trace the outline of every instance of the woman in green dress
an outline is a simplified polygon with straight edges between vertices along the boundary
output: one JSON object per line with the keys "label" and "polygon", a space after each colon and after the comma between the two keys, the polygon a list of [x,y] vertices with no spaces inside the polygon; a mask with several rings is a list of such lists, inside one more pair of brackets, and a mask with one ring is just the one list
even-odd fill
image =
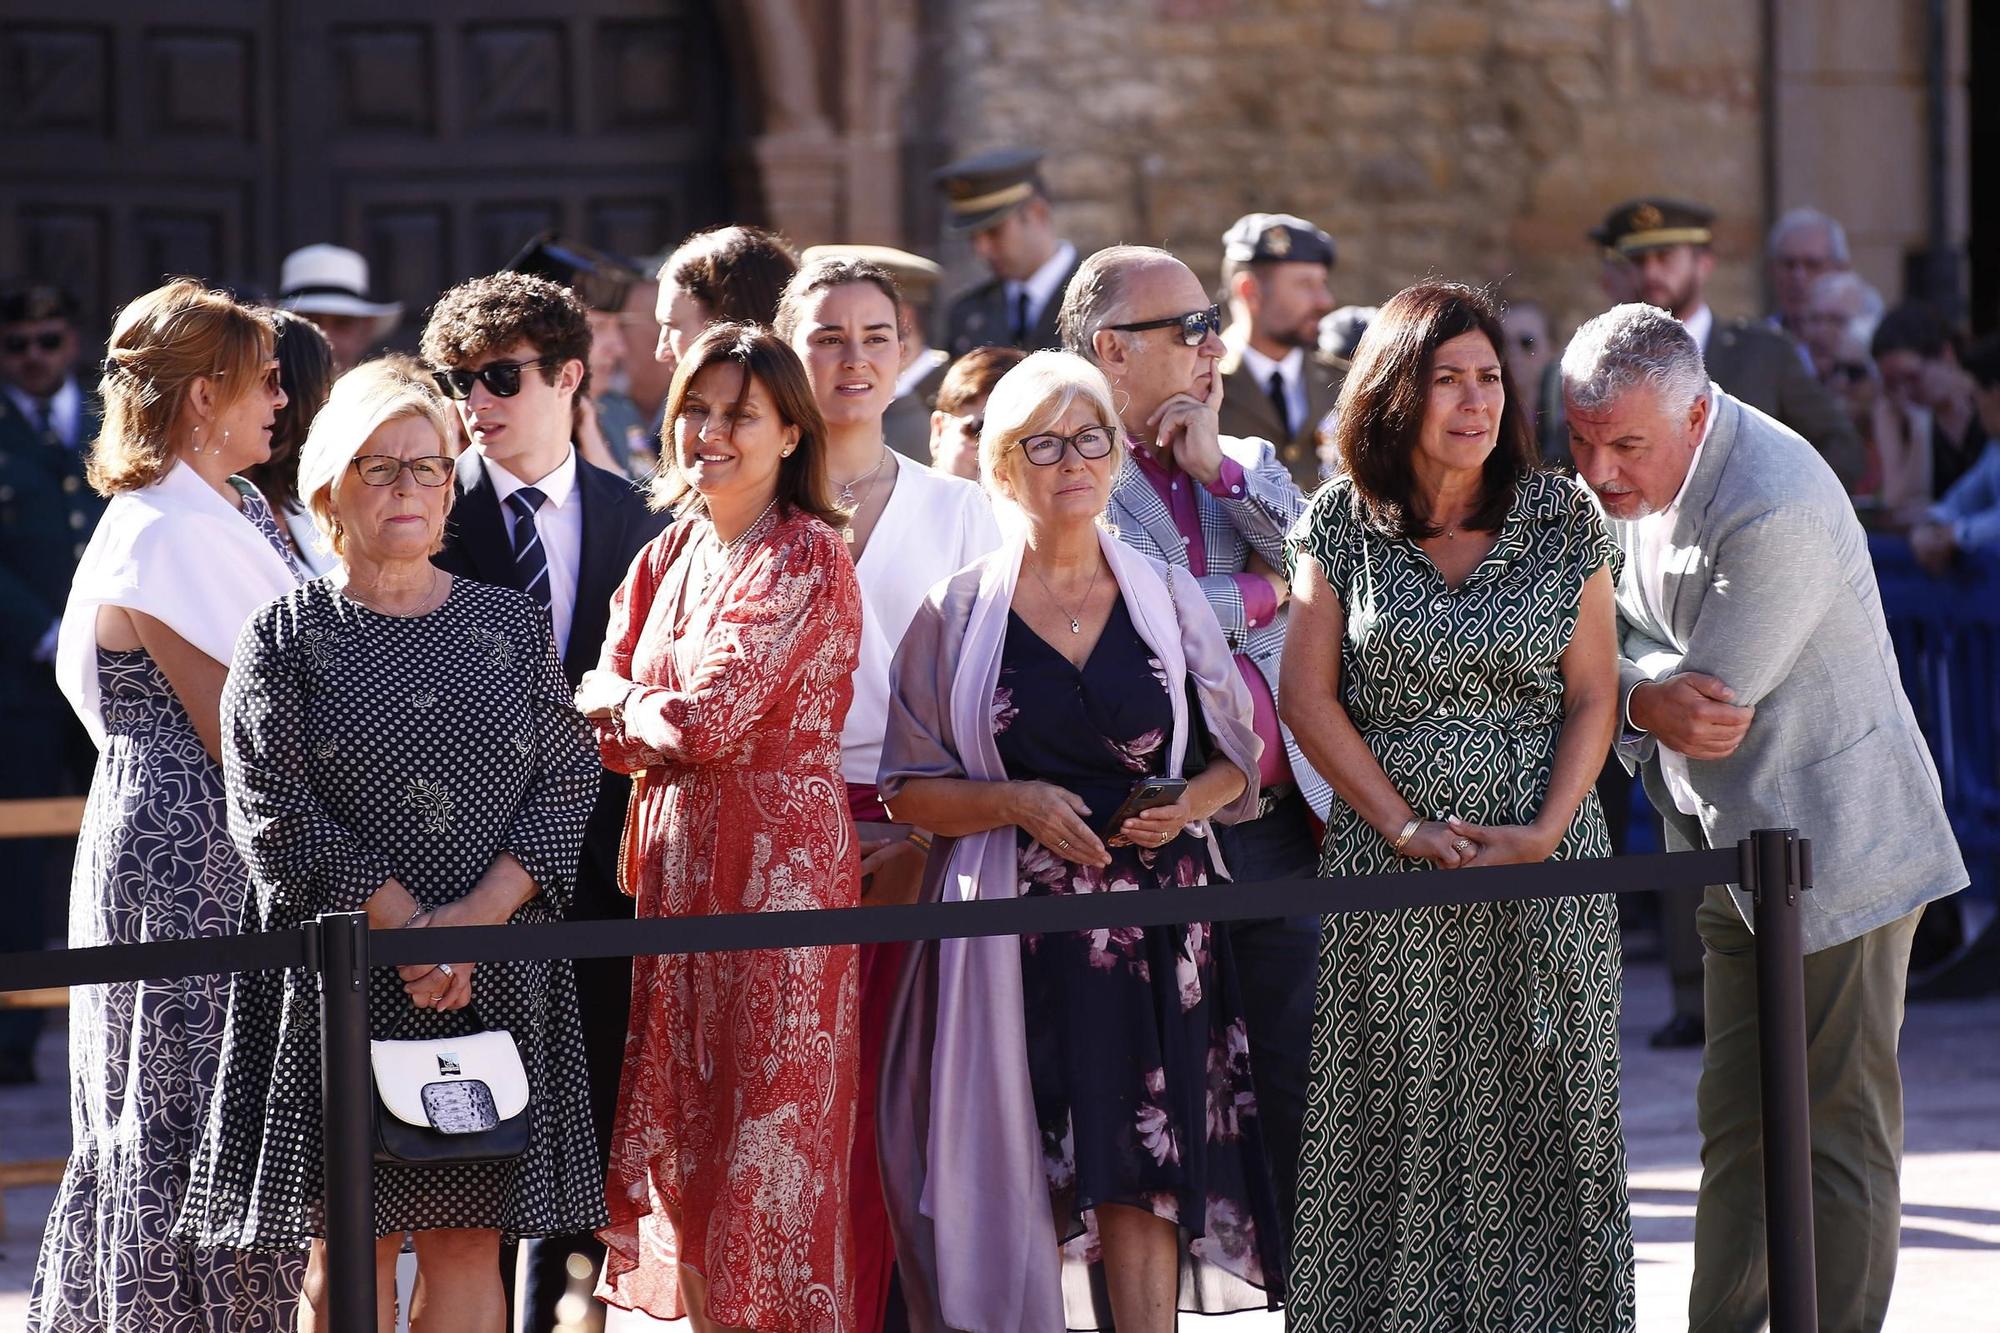
{"label": "woman in green dress", "polygon": [[[1617,549],[1593,500],[1573,479],[1540,470],[1524,410],[1507,383],[1500,320],[1488,296],[1464,286],[1426,282],[1394,297],[1364,335],[1336,412],[1342,473],[1318,494],[1292,535],[1293,608],[1282,670],[1281,716],[1336,792],[1319,868],[1329,876],[1609,856],[1604,816],[1592,788],[1616,728],[1618,685],[1612,590]],[[1329,915],[1324,922],[1295,1243],[1291,1329],[1323,1333],[1360,1329],[1601,1333],[1633,1327],[1633,1261],[1618,1094],[1619,957],[1614,900],[1600,896]]]}

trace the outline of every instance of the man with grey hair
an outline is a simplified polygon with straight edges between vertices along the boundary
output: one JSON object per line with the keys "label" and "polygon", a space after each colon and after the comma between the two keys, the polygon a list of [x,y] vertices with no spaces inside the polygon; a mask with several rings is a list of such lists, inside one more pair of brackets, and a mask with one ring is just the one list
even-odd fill
{"label": "man with grey hair", "polygon": [[[1332,795],[1278,720],[1275,704],[1286,622],[1283,542],[1307,501],[1270,440],[1225,435],[1220,429],[1222,316],[1188,266],[1163,249],[1118,245],[1089,256],[1067,286],[1059,321],[1066,348],[1097,364],[1109,381],[1131,449],[1113,485],[1108,513],[1122,541],[1158,559],[1185,567],[1199,580],[1253,698],[1257,733],[1265,741],[1258,774],[1262,807],[1257,819],[1216,829],[1230,877],[1247,882],[1314,875],[1318,854],[1315,820],[1324,821]],[[1226,931],[1241,977],[1252,1065],[1279,1211],[1290,1225],[1305,1099],[1318,939],[1317,918],[1233,923]],[[1181,606],[1180,615],[1203,614],[1203,608]]]}
{"label": "man with grey hair", "polygon": [[[1937,773],[1901,687],[1863,531],[1836,477],[1804,439],[1708,383],[1699,346],[1672,315],[1645,305],[1621,305],[1582,326],[1561,362],[1567,413],[1578,472],[1602,501],[1627,559],[1617,588],[1625,727],[1617,748],[1665,820],[1670,848],[1729,847],[1755,828],[1795,827],[1814,843],[1815,885],[1801,903],[1821,1329],[1878,1330],[1886,1313],[1897,1255],[1902,1111],[1896,1050],[1911,942],[1923,904],[1961,889],[1968,878],[1942,807]],[[1697,917],[1705,952],[1706,1049],[1696,1102],[1703,1143],[1689,1324],[1700,1330],[1757,1330],[1767,1316],[1755,966],[1745,898],[1722,885],[1709,888]]]}
{"label": "man with grey hair", "polygon": [[1851,269],[1851,259],[1845,231],[1835,219],[1814,208],[1795,208],[1782,215],[1773,225],[1767,237],[1766,254],[1769,279],[1776,307],[1770,322],[1803,342],[1806,335],[1804,321],[1813,282],[1824,275]]}

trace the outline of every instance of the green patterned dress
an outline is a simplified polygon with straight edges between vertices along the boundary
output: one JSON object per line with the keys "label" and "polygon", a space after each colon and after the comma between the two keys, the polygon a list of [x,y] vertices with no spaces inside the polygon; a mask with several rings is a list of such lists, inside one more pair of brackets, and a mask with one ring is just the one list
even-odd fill
{"label": "green patterned dress", "polygon": [[[1604,896],[1325,916],[1298,1201],[1290,1327],[1296,1333],[1383,1331],[1601,1333],[1633,1327],[1633,1258],[1619,1108],[1619,958],[1615,902]],[[1340,701],[1392,782],[1420,814],[1490,824],[1530,822],[1549,785],[1564,710],[1559,658],[1575,630],[1584,580],[1618,556],[1601,515],[1579,483],[1552,473],[1526,479],[1488,557],[1453,591],[1415,543],[1387,538],[1361,522],[1345,477],[1322,489],[1291,535],[1291,557],[1313,556],[1346,610]],[[1322,851],[1323,875],[1420,869],[1336,798]],[[1594,793],[1577,812],[1556,859],[1609,856],[1606,824]]]}

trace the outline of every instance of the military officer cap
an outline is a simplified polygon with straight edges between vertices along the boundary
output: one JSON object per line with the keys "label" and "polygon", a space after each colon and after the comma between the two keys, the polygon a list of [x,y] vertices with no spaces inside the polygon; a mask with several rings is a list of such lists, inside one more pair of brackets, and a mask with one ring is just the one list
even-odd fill
{"label": "military officer cap", "polygon": [[1043,190],[1039,169],[1044,154],[1038,149],[1001,147],[953,163],[933,173],[932,182],[944,195],[949,222],[955,232],[978,231],[993,225]]}
{"label": "military officer cap", "polygon": [[10,284],[0,291],[0,325],[56,320],[75,323],[79,313],[78,302],[66,291],[52,285],[22,283]]}
{"label": "military officer cap", "polygon": [[828,244],[808,247],[800,256],[801,268],[822,259],[846,259],[870,263],[890,273],[904,293],[917,301],[925,300],[938,284],[943,273],[940,265],[925,257],[890,246],[866,244]]}
{"label": "military officer cap", "polygon": [[1223,236],[1224,259],[1238,263],[1281,262],[1308,262],[1333,267],[1336,261],[1336,247],[1329,233],[1298,217],[1279,213],[1252,213],[1237,220]]}
{"label": "military officer cap", "polygon": [[579,243],[565,241],[553,232],[544,232],[533,239],[507,263],[504,270],[542,277],[572,290],[586,306],[596,311],[615,313],[622,310],[630,289],[643,275],[628,261]]}
{"label": "military officer cap", "polygon": [[1706,246],[1711,243],[1714,212],[1700,204],[1655,197],[1636,199],[1619,205],[1608,214],[1601,225],[1588,234],[1600,246],[1629,257],[1644,251],[1682,244]]}

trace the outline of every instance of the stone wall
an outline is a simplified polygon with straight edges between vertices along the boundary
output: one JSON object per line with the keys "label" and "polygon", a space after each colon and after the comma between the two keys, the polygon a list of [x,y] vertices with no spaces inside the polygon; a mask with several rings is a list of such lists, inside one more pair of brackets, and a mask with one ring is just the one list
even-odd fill
{"label": "stone wall", "polygon": [[[1725,314],[1750,313],[1762,305],[1758,250],[1773,207],[1813,201],[1856,218],[1867,275],[1895,297],[1899,251],[1923,236],[1923,197],[1899,166],[1885,198],[1870,164],[1878,151],[1920,160],[1923,97],[1919,5],[1777,0],[1783,71],[1775,201],[1766,174],[1765,51],[1760,0],[954,0],[928,13],[924,56],[952,70],[941,95],[910,98],[903,128],[959,153],[1003,143],[1037,143],[1048,150],[1047,176],[1066,232],[1086,249],[1121,239],[1168,245],[1214,281],[1222,230],[1243,211],[1292,210],[1327,227],[1342,249],[1334,286],[1340,302],[1372,303],[1426,274],[1502,284],[1504,293],[1542,298],[1564,328],[1600,308],[1595,252],[1584,234],[1616,200],[1653,191],[1703,200],[1719,210],[1714,305]],[[943,257],[960,281],[979,271],[961,241],[929,230],[911,239]],[[1827,117],[1856,78],[1879,94],[1866,110]],[[1829,9],[1871,18],[1814,17]]]}

